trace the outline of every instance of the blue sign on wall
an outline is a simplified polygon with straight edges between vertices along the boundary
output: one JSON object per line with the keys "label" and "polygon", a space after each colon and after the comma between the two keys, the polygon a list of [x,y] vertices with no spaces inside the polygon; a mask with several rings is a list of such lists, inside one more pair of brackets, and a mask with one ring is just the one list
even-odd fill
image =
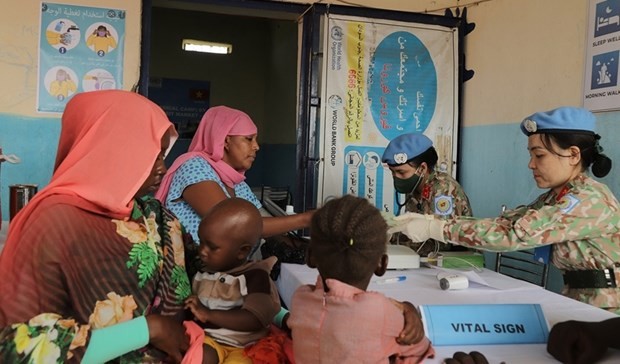
{"label": "blue sign on wall", "polygon": [[609,0],[596,4],[596,17],[594,33],[595,37],[596,37],[620,31],[620,1],[616,0]]}
{"label": "blue sign on wall", "polygon": [[618,59],[620,52],[616,50],[602,54],[596,55],[593,57],[592,66],[591,89],[595,89],[615,86],[617,85],[618,69]]}

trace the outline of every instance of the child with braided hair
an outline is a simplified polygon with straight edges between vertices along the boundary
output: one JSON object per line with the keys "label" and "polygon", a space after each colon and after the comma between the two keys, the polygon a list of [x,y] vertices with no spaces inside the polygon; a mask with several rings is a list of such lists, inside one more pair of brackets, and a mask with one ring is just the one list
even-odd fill
{"label": "child with braided hair", "polygon": [[380,212],[365,199],[349,195],[328,202],[314,214],[311,223],[311,240],[307,254],[307,265],[320,271],[315,285],[300,286],[292,297],[291,314],[288,324],[292,331],[294,353],[296,362],[300,364],[315,363],[389,363],[417,363],[434,355],[434,350],[428,339],[422,335],[413,345],[400,345],[397,340],[404,326],[403,305],[411,305],[392,300],[379,293],[366,291],[373,274],[380,276],[386,272],[388,258],[386,254],[387,234],[387,225]]}

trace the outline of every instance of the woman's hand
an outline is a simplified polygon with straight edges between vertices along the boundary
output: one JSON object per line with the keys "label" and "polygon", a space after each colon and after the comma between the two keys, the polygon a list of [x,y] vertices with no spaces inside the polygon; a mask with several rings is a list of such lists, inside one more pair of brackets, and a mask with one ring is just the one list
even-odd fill
{"label": "woman's hand", "polygon": [[424,330],[420,315],[417,309],[409,302],[403,301],[405,302],[399,302],[403,312],[405,322],[404,327],[397,340],[398,343],[402,345],[409,345],[418,343],[425,337]]}
{"label": "woman's hand", "polygon": [[154,314],[146,316],[147,325],[149,330],[149,343],[158,349],[168,354],[171,359],[176,363],[180,363],[189,347],[189,339],[185,332],[185,328],[181,322],[170,316],[165,316]]}
{"label": "woman's hand", "polygon": [[456,352],[452,358],[446,358],[444,361],[445,364],[489,364],[489,363],[485,356],[479,352],[473,351],[468,354],[463,352]]}
{"label": "woman's hand", "polygon": [[305,228],[309,227],[311,223],[311,220],[314,214],[317,210],[313,209],[314,210],[308,210],[304,212],[299,214],[299,215],[303,216],[303,224]]}

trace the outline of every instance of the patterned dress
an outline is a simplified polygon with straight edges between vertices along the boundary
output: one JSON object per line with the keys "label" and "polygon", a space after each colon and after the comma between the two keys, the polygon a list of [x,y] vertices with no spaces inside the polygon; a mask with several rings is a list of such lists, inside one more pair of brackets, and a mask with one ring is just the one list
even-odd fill
{"label": "patterned dress", "polygon": [[[166,197],[165,206],[176,215],[181,223],[192,236],[196,244],[200,243],[197,233],[201,218],[189,204],[181,198],[184,190],[191,185],[206,181],[212,181],[218,183],[225,195],[230,197],[224,184],[217,173],[205,159],[199,157],[195,157],[188,160],[182,165],[178,169],[175,173],[168,193]],[[242,182],[234,186],[235,195],[250,202],[260,209],[262,205],[246,183]]]}
{"label": "patterned dress", "polygon": [[[552,190],[543,194],[528,206],[522,206],[504,213],[499,218],[485,219],[472,219],[460,218],[448,221],[444,229],[444,235],[446,240],[477,249],[492,251],[508,251],[523,250],[546,245],[552,245],[550,262],[563,271],[596,270],[611,268],[620,269],[620,222],[619,203],[607,186],[596,181],[582,174],[570,182],[558,197]],[[563,294],[586,303],[620,313],[620,288],[595,288],[569,289],[565,286]],[[616,279],[620,284],[620,274],[616,273]]]}
{"label": "patterned dress", "polygon": [[[21,277],[0,300],[0,362],[42,362],[51,363],[80,362],[90,338],[90,330],[109,326],[151,313],[176,316],[181,321],[184,315],[183,302],[190,294],[191,287],[185,267],[185,243],[180,223],[154,199],[136,201],[131,219],[117,220],[87,212],[71,205],[55,203],[56,197],[45,198],[32,215],[20,241],[18,256],[24,259],[20,265],[14,265],[15,275]],[[159,360],[164,356],[154,348],[147,347],[142,350],[129,353],[119,358],[117,362],[134,363]]]}

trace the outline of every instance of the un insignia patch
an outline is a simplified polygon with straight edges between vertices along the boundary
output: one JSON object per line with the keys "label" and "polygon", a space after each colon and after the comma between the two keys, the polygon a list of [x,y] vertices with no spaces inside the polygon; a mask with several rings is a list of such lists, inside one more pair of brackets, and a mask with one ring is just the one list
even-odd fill
{"label": "un insignia patch", "polygon": [[452,196],[442,195],[435,197],[434,201],[435,209],[435,214],[443,216],[450,215],[453,213],[453,201]]}
{"label": "un insignia patch", "polygon": [[570,195],[565,195],[559,202],[557,205],[560,210],[564,213],[568,213],[581,201],[574,196],[569,194]]}

